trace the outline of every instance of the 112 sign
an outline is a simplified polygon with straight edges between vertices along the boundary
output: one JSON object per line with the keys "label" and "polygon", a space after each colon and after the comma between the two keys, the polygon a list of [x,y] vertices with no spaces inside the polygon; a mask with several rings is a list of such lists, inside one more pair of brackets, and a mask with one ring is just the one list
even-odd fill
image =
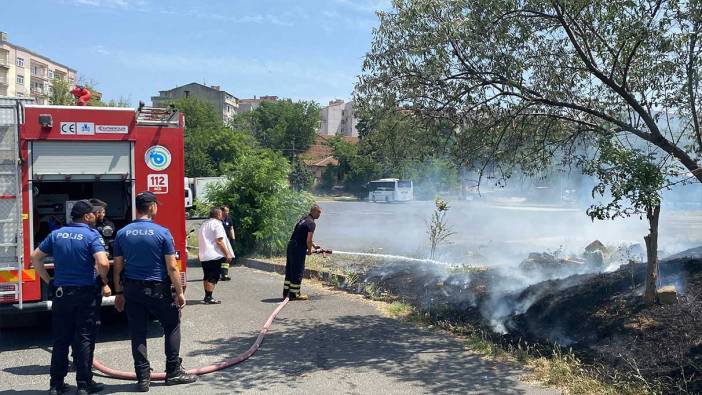
{"label": "112 sign", "polygon": [[147,190],[155,194],[164,194],[168,193],[168,174],[149,174],[147,177]]}

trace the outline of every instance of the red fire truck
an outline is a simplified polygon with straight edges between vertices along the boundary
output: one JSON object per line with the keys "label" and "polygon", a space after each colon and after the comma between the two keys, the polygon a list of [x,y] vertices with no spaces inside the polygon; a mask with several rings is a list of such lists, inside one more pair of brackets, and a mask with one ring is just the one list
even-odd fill
{"label": "red fire truck", "polygon": [[[31,265],[30,254],[49,233],[67,221],[73,202],[88,198],[99,198],[108,204],[107,217],[115,223],[116,230],[132,221],[135,215],[134,198],[138,192],[148,190],[158,194],[161,203],[156,221],[169,229],[173,235],[184,285],[187,259],[185,225],[183,152],[184,148],[183,116],[173,108],[159,109],[140,105],[140,109],[36,105],[24,100],[0,97],[0,314],[52,309],[45,286]],[[114,297],[103,298],[103,305],[114,304]],[[51,273],[53,266],[49,261],[48,268]]]}

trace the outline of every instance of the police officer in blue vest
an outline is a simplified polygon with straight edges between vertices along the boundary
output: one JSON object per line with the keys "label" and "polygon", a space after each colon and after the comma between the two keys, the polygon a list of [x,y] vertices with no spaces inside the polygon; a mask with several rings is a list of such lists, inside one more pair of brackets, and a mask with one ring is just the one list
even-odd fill
{"label": "police officer in blue vest", "polygon": [[[102,391],[103,386],[93,381],[91,353],[95,343],[95,326],[99,318],[98,301],[101,293],[108,297],[110,293],[107,278],[109,263],[103,239],[93,227],[95,223],[95,208],[86,199],[75,203],[71,211],[72,223],[53,231],[34,251],[31,257],[32,263],[43,280],[48,284],[53,297],[52,310],[53,344],[50,373],[50,394],[58,394],[66,392],[69,388],[64,379],[68,371],[68,351],[71,344],[75,351],[76,376],[79,395]],[[46,256],[54,256],[54,279],[51,278],[44,265],[43,261]]]}
{"label": "police officer in blue vest", "polygon": [[180,311],[186,304],[173,239],[168,229],[152,222],[158,210],[158,201],[152,192],[142,192],[135,197],[137,219],[117,232],[113,245],[114,265],[113,275],[116,295],[115,305],[118,311],[126,310],[128,320],[138,391],[148,392],[150,384],[150,366],[147,356],[147,326],[150,313],[159,320],[164,330],[166,362],[166,385],[186,384],[197,381],[197,376],[187,373],[183,368],[179,353],[181,336],[180,331]]}

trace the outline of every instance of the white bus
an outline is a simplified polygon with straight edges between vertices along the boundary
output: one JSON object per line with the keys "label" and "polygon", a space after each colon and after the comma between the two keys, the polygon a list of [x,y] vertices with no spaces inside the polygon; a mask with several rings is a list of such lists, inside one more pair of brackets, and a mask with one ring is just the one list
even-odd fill
{"label": "white bus", "polygon": [[392,178],[374,180],[369,183],[369,201],[374,202],[394,202],[409,201],[414,200],[413,185],[412,180],[403,180]]}

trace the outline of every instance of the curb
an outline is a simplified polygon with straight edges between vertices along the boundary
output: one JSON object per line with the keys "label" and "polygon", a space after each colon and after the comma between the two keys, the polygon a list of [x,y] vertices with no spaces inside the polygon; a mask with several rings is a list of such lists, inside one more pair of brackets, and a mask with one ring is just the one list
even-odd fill
{"label": "curb", "polygon": [[[331,284],[344,284],[347,280],[346,276],[329,272],[310,269],[304,269],[303,278],[315,280]],[[251,258],[240,258],[240,264],[245,267],[261,271],[279,273],[277,274],[285,275],[285,266]]]}

